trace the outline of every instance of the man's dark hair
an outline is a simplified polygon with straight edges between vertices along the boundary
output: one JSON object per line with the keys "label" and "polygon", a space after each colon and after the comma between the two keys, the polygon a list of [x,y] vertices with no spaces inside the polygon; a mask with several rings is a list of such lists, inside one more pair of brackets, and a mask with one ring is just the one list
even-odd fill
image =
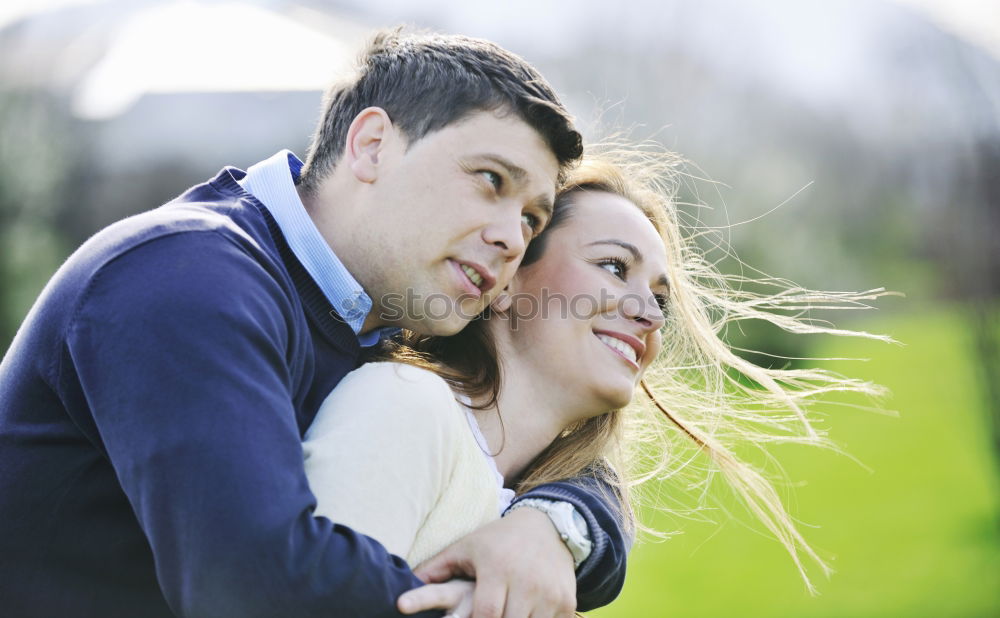
{"label": "man's dark hair", "polygon": [[315,191],[319,183],[335,166],[342,156],[348,128],[356,116],[365,108],[373,106],[383,108],[410,143],[460,120],[476,111],[492,111],[515,114],[536,130],[548,145],[563,169],[582,155],[582,137],[573,127],[571,118],[543,77],[523,59],[488,41],[461,36],[424,33],[403,33],[401,28],[377,32],[359,58],[357,74],[350,81],[333,85],[326,94],[323,114],[311,143],[299,186],[307,192]]}

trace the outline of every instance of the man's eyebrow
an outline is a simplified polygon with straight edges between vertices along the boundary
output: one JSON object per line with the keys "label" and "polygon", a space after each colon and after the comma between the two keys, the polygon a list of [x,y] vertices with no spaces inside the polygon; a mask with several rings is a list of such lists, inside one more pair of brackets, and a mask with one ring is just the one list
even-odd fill
{"label": "man's eyebrow", "polygon": [[[493,162],[502,167],[515,182],[523,182],[528,176],[528,172],[505,157],[492,153],[487,153],[479,156],[483,159]],[[554,206],[552,197],[544,194],[540,194],[531,200],[531,205],[545,212],[550,218],[554,210]]]}
{"label": "man's eyebrow", "polygon": [[551,219],[554,209],[553,199],[549,195],[541,194],[531,200],[531,205],[545,212],[547,217]]}
{"label": "man's eyebrow", "polygon": [[522,168],[503,156],[491,153],[481,155],[482,158],[493,162],[503,167],[513,180],[520,182],[526,179],[528,175],[527,171]]}

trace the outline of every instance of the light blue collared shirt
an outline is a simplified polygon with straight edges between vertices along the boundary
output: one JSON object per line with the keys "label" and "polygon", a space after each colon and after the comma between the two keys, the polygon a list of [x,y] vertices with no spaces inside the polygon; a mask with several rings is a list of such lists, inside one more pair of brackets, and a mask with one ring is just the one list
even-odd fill
{"label": "light blue collared shirt", "polygon": [[397,328],[386,327],[359,334],[364,322],[372,310],[373,303],[368,295],[339,259],[314,224],[297,193],[295,181],[304,163],[286,149],[250,167],[245,178],[240,181],[242,187],[264,205],[275,219],[291,250],[341,317],[355,332],[362,347],[369,347],[397,332]]}

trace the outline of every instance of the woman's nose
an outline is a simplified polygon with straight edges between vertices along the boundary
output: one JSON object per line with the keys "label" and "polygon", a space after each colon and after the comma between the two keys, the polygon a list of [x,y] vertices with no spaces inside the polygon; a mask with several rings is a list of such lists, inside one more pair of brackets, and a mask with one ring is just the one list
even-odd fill
{"label": "woman's nose", "polygon": [[621,305],[621,312],[627,317],[641,323],[645,331],[657,331],[665,325],[665,317],[655,294],[650,289],[640,293],[634,293],[623,299]]}

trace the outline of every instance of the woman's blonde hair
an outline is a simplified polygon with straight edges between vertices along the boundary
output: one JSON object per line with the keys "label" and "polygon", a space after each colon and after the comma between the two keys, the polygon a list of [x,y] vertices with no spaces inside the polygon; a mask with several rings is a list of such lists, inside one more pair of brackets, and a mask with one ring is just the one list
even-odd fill
{"label": "woman's blonde hair", "polygon": [[[801,558],[808,555],[826,575],[831,571],[800,534],[770,481],[752,465],[738,456],[735,451],[777,443],[797,443],[834,447],[806,414],[808,404],[830,392],[855,392],[870,396],[882,395],[881,387],[816,368],[794,369],[760,367],[739,355],[722,339],[727,327],[756,319],[796,334],[820,333],[863,337],[889,341],[888,337],[838,329],[807,316],[810,309],[857,308],[885,293],[880,289],[856,293],[812,291],[776,278],[723,275],[706,257],[696,240],[707,229],[682,223],[676,201],[684,161],[652,144],[633,146],[612,143],[589,147],[582,163],[571,172],[559,196],[571,199],[578,191],[602,191],[626,198],[642,211],[661,234],[667,253],[670,292],[662,353],[647,372],[640,386],[646,395],[626,408],[589,420],[564,432],[536,461],[517,489],[522,490],[589,471],[603,478],[621,498],[625,525],[634,526],[633,488],[647,481],[664,478],[691,464],[685,444],[706,455],[747,507],[787,549],[811,593],[815,591]],[[607,465],[593,466],[594,461],[606,461]]]}
{"label": "woman's blonde hair", "polygon": [[[533,461],[516,486],[518,494],[550,482],[589,475],[605,483],[621,506],[621,519],[630,533],[636,529],[634,489],[641,483],[670,476],[693,463],[684,453],[686,444],[707,456],[748,508],[787,549],[811,592],[815,591],[801,559],[804,553],[828,575],[830,569],[801,536],[770,481],[752,465],[736,455],[736,449],[787,442],[832,446],[806,413],[806,405],[825,393],[848,391],[873,396],[882,393],[878,386],[820,369],[777,369],[762,367],[739,356],[723,339],[726,327],[750,320],[764,321],[792,333],[820,333],[866,337],[889,341],[886,337],[838,329],[807,317],[809,309],[856,308],[885,293],[881,290],[852,293],[811,291],[775,278],[722,275],[696,243],[704,229],[682,223],[676,201],[684,161],[652,143],[633,146],[611,143],[589,146],[582,162],[569,172],[556,200],[556,215],[543,236],[532,242],[523,264],[529,265],[543,256],[548,234],[572,217],[572,199],[582,191],[605,192],[626,198],[642,211],[658,231],[666,248],[670,289],[663,349],[640,385],[646,397],[621,410],[614,410],[569,427]],[[437,371],[458,390],[493,406],[501,383],[495,348],[484,322],[490,316],[488,311],[457,336],[444,338],[410,335],[394,350],[395,358]],[[770,292],[750,291],[751,286]]]}

